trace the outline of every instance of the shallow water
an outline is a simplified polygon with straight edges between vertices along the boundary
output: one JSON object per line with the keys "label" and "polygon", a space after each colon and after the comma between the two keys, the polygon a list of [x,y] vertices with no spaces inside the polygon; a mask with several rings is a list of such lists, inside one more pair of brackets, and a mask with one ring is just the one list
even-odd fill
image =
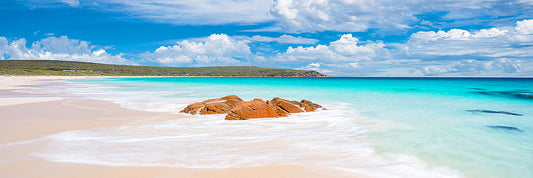
{"label": "shallow water", "polygon": [[[66,93],[72,96],[98,99],[111,100],[127,108],[160,112],[177,112],[188,104],[205,99],[235,94],[246,100],[255,98],[270,99],[274,97],[281,97],[293,100],[307,99],[324,105],[328,110],[312,113],[296,114],[286,118],[243,121],[223,121],[224,115],[207,116],[125,127],[94,130],[65,132],[47,137],[49,143],[47,148],[33,154],[50,160],[111,165],[161,165],[181,167],[214,168],[292,164],[325,166],[356,174],[373,176],[426,177],[444,176],[455,177],[532,177],[533,169],[533,79],[473,79],[435,78],[112,78],[108,79],[82,80],[72,81],[64,85],[42,87],[25,92]],[[493,112],[475,112],[471,111],[497,111]],[[504,129],[512,127],[520,130]]]}

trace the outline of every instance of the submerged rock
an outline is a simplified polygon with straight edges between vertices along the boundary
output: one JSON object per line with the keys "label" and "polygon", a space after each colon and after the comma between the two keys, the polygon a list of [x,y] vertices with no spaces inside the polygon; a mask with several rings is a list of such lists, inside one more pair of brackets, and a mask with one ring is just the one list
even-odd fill
{"label": "submerged rock", "polygon": [[505,111],[501,111],[485,110],[466,110],[473,113],[486,113],[501,114],[511,115],[518,116],[523,116],[522,114],[514,113]]}
{"label": "submerged rock", "polygon": [[509,131],[524,132],[524,131],[518,128],[509,126],[501,126],[497,125],[495,126],[485,126],[487,127],[495,129],[505,130]]}
{"label": "submerged rock", "polygon": [[301,101],[300,104],[301,107],[305,108],[306,112],[311,112],[323,107],[320,105],[304,99],[304,100]]}
{"label": "submerged rock", "polygon": [[533,91],[527,90],[513,90],[509,91],[475,91],[470,93],[492,96],[497,96],[511,98],[522,99],[533,100]]}
{"label": "submerged rock", "polygon": [[268,118],[287,117],[290,113],[313,112],[320,108],[325,109],[320,105],[304,99],[299,102],[297,101],[292,101],[276,97],[270,101],[266,101],[259,99],[255,99],[251,101],[244,101],[240,98],[234,95],[230,95],[220,98],[210,99],[205,101],[191,104],[184,108],[181,112],[195,115],[196,114],[220,114],[229,113],[224,120],[245,120],[257,118]]}

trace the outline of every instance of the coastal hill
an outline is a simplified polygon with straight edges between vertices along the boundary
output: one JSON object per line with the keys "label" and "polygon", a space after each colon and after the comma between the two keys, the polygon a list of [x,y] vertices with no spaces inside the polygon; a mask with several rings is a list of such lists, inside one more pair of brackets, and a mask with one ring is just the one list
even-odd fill
{"label": "coastal hill", "polygon": [[46,60],[0,60],[0,75],[43,75],[66,76],[211,76],[254,77],[324,77],[327,76],[315,71],[288,69],[263,68],[250,66],[230,66],[208,67],[169,67],[147,66],[114,65],[110,64],[105,64],[82,62]]}

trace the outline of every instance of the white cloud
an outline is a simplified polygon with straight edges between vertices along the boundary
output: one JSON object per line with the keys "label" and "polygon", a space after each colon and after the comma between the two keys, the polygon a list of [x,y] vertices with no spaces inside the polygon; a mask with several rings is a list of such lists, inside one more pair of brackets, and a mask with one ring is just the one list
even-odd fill
{"label": "white cloud", "polygon": [[471,31],[459,29],[453,29],[449,31],[423,31],[412,34],[407,43],[403,44],[393,44],[398,50],[398,58],[424,59],[419,67],[423,74],[430,75],[531,75],[533,71],[530,64],[533,60],[533,35],[530,35],[530,27],[533,27],[533,20],[516,21],[516,26],[510,28],[509,26]]}
{"label": "white cloud", "polygon": [[444,20],[452,20],[458,23],[462,20],[470,20],[474,19],[498,17],[498,16],[507,17],[517,16],[522,14],[521,12],[527,13],[531,8],[527,2],[500,2],[496,0],[472,0],[468,1],[460,0],[433,1],[421,0],[406,0],[402,1],[392,0],[274,0],[274,4],[270,10],[271,14],[276,18],[280,27],[287,32],[341,31],[346,32],[361,32],[371,28],[387,31],[410,28],[415,24],[419,23],[423,23],[427,24],[427,19],[420,19],[416,17],[421,14],[439,12]]}
{"label": "white cloud", "polygon": [[320,64],[318,63],[312,63],[307,66],[314,68],[319,68],[320,66]]}
{"label": "white cloud", "polygon": [[289,44],[315,44],[320,40],[301,37],[300,36],[296,37],[289,35],[283,35],[279,37],[273,38],[275,37],[270,37],[258,35],[256,35],[251,37],[243,36],[237,36],[233,38],[239,39],[243,39],[248,40],[254,42],[273,42]]}
{"label": "white cloud", "polygon": [[167,65],[208,65],[212,66],[217,65],[239,64],[241,59],[249,59],[252,55],[246,40],[236,40],[224,34],[213,34],[203,41],[195,42],[186,40],[180,41],[177,45],[169,46],[162,46],[152,52],[148,52],[140,55],[143,59]]}
{"label": "white cloud", "polygon": [[434,65],[427,66],[423,68],[423,73],[427,75],[455,75],[460,76],[465,75],[475,75],[479,74],[492,76],[493,75],[505,75],[509,73],[513,73],[522,72],[524,69],[522,65],[523,62],[520,60],[512,59],[500,58],[487,61],[471,60],[452,61],[444,64]]}
{"label": "white cloud", "polygon": [[128,14],[133,18],[138,18],[147,19],[158,22],[174,24],[210,25],[227,24],[243,24],[262,23],[274,20],[269,14],[269,9],[272,4],[272,0],[248,0],[244,1],[238,0],[203,0],[187,1],[153,0],[149,1],[143,0],[94,0],[99,5],[94,8],[100,10],[118,12],[122,12]]}
{"label": "white cloud", "polygon": [[504,35],[509,32],[508,30],[495,28],[489,29],[482,29],[478,31],[473,34],[466,30],[458,29],[452,29],[447,32],[441,31],[433,32],[435,31],[423,31],[412,34],[410,38],[413,41],[426,41],[449,40],[469,40],[477,38],[489,38],[496,37]]}
{"label": "white cloud", "polygon": [[490,29],[482,29],[474,34],[473,37],[478,38],[488,38],[495,37],[505,35],[510,31],[504,29],[502,30],[501,30],[497,28],[492,28]]}
{"label": "white cloud", "polygon": [[515,28],[518,32],[519,34],[526,35],[533,35],[533,19],[529,19],[529,20],[518,21]]}
{"label": "white cloud", "polygon": [[[307,0],[208,0],[185,1],[167,0],[95,0],[88,2],[73,0],[25,0],[30,7],[56,7],[58,2],[75,7],[83,6],[98,11],[118,12],[132,18],[138,18],[154,22],[184,25],[210,25],[233,24],[272,24],[272,26],[265,26],[261,25],[260,30],[272,30],[293,33],[323,31],[358,32],[367,31],[367,29],[389,32],[430,24],[434,26],[444,25],[457,26],[457,24],[469,24],[481,21],[485,19],[497,19],[508,22],[517,18],[531,18],[530,12],[533,8],[529,0],[512,1],[500,0],[452,0],[438,1],[416,0]],[[437,19],[431,18],[435,13],[439,14]],[[438,23],[443,21],[454,23]],[[425,18],[427,13],[430,18]],[[433,20],[438,22],[427,22]]]}
{"label": "white cloud", "polygon": [[321,67],[320,63],[311,63],[309,64],[308,65],[303,67],[297,68],[295,69],[304,70],[308,70],[315,71],[319,72],[323,74],[330,74],[334,72],[326,69],[320,68]]}
{"label": "white cloud", "polygon": [[318,45],[314,46],[306,47],[299,46],[294,48],[290,47],[283,53],[275,57],[275,60],[282,61],[286,60],[291,61],[308,61],[306,62],[315,61],[352,61],[372,60],[378,56],[383,57],[386,53],[386,49],[384,49],[384,42],[368,42],[364,44],[359,44],[359,40],[350,34],[342,35],[340,39],[332,42],[328,45]]}
{"label": "white cloud", "polygon": [[364,69],[367,63],[374,63],[383,60],[389,59],[388,49],[385,48],[385,43],[378,41],[368,41],[362,42],[351,34],[343,34],[338,40],[330,42],[327,46],[322,44],[306,47],[299,46],[295,47],[288,47],[286,51],[270,58],[272,60],[282,64],[300,64],[304,65],[298,69],[313,70],[326,74],[335,76],[345,76],[356,75],[357,72],[370,72],[366,69]]}
{"label": "white cloud", "polygon": [[31,44],[31,48],[27,48],[25,39],[21,39],[9,41],[4,37],[0,37],[0,59],[3,60],[9,59],[10,60],[60,60],[77,61],[92,62],[114,64],[135,64],[119,55],[112,55],[106,52],[105,49],[98,48],[95,46],[91,46],[89,42],[69,38],[65,36],[59,37],[48,37],[39,41],[36,41]]}
{"label": "white cloud", "polygon": [[406,43],[385,43],[377,41],[371,41],[361,42],[350,34],[345,35],[327,45],[318,45],[307,47],[289,47],[286,51],[275,56],[273,60],[288,64],[301,64],[300,69],[311,69],[319,71],[326,71],[330,75],[367,76],[417,76],[432,75],[455,76],[533,76],[533,35],[529,35],[527,29],[532,21],[528,20],[517,21],[515,26],[507,26],[476,30],[452,29],[448,31],[422,31],[413,33]]}
{"label": "white cloud", "polygon": [[337,31],[354,32],[365,31],[373,25],[377,25],[370,23],[382,21],[389,21],[394,18],[399,19],[398,23],[389,23],[390,26],[400,25],[404,19],[413,19],[412,14],[400,13],[395,13],[390,15],[378,14],[375,12],[388,11],[381,3],[370,0],[361,1],[357,0],[335,0],[331,1],[325,0],[315,0],[311,1],[303,0],[275,0],[274,4],[270,10],[271,14],[277,19],[279,24],[284,31],[293,32],[307,32],[332,30]]}
{"label": "white cloud", "polygon": [[319,71],[320,65],[319,63],[311,63],[306,66],[299,68],[298,69],[304,70],[308,70]]}
{"label": "white cloud", "polygon": [[419,57],[424,55],[433,56],[461,56],[468,55],[486,59],[494,57],[526,57],[533,58],[533,35],[527,35],[528,31],[528,25],[533,24],[533,20],[524,20],[517,22],[515,27],[505,27],[486,29],[471,32],[460,29],[453,29],[447,32],[441,31],[436,32],[430,31],[423,31],[412,34],[407,43],[398,45],[400,48],[404,48],[406,53],[410,55]]}
{"label": "white cloud", "polygon": [[61,0],[59,1],[73,7],[79,7],[80,5],[79,1],[77,0]]}

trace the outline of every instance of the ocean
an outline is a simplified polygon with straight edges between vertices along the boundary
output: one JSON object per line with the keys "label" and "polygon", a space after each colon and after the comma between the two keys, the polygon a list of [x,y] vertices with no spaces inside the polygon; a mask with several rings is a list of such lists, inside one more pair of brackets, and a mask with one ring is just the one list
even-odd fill
{"label": "ocean", "polygon": [[53,161],[98,164],[106,165],[167,166],[191,168],[221,168],[275,165],[300,165],[314,167],[324,167],[351,175],[373,177],[533,177],[533,79],[515,78],[286,78],[193,77],[158,77],[154,78],[114,78],[71,80],[63,84],[39,87],[24,91],[39,93],[61,93],[69,96],[113,101],[126,108],[156,112],[169,112],[182,115],[179,111],[191,103],[234,94],[245,100],[257,98],[268,100],[277,97],[293,100],[308,99],[328,109],[316,112],[294,114],[285,118],[272,118],[241,121],[224,121],[224,115],[206,115],[140,125],[64,132],[48,136],[48,147],[32,154]]}

